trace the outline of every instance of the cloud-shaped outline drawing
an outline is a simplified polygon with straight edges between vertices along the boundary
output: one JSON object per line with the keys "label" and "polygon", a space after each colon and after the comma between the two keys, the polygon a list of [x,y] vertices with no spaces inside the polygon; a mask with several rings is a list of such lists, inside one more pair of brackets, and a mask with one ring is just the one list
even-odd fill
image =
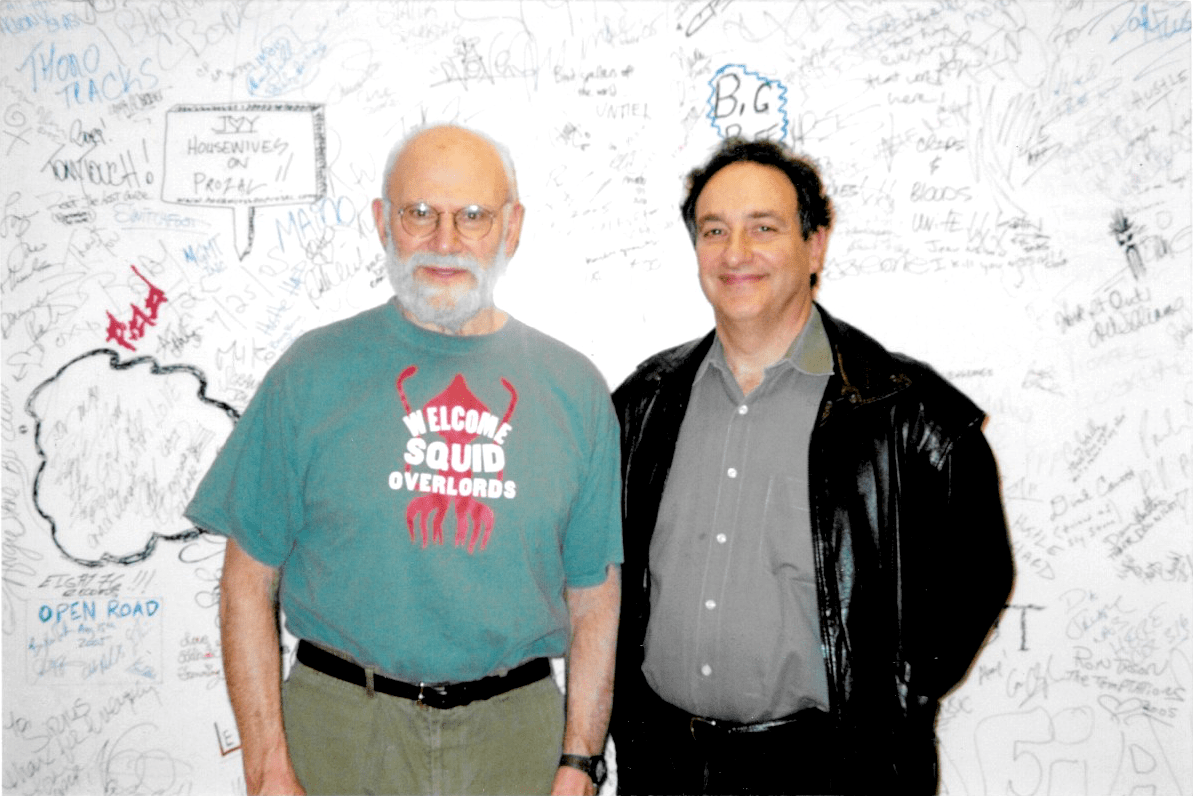
{"label": "cloud-shaped outline drawing", "polygon": [[780,89],[778,111],[782,119],[782,127],[780,134],[776,140],[782,141],[786,139],[789,121],[786,109],[787,101],[787,87],[780,80],[768,78],[757,72],[749,69],[743,64],[726,64],[716,71],[707,83],[710,88],[707,117],[718,134],[723,139],[727,137],[714,116],[715,106],[713,99],[716,94],[715,81],[728,69],[740,69],[744,75],[756,77],[768,84],[778,85]]}
{"label": "cloud-shaped outline drawing", "polygon": [[125,556],[117,557],[105,552],[98,560],[81,559],[71,555],[58,542],[58,527],[53,518],[42,510],[38,497],[41,479],[48,465],[48,457],[42,446],[40,438],[42,419],[34,409],[34,403],[41,391],[59,379],[72,366],[90,357],[107,355],[111,370],[124,370],[149,363],[151,375],[168,375],[174,373],[188,373],[198,381],[197,397],[201,402],[221,409],[236,424],[241,416],[232,406],[206,395],[207,383],[205,375],[197,368],[187,365],[160,365],[152,356],[142,356],[121,362],[119,353],[110,349],[96,349],[76,357],[65,364],[51,377],[36,387],[26,400],[25,410],[35,421],[34,444],[41,461],[34,479],[33,488],[33,504],[39,515],[49,523],[54,544],[66,558],[82,566],[99,567],[106,563],[133,564],[148,558],[153,552],[159,538],[171,541],[182,541],[198,537],[205,532],[196,527],[171,535],[153,534],[142,551]]}

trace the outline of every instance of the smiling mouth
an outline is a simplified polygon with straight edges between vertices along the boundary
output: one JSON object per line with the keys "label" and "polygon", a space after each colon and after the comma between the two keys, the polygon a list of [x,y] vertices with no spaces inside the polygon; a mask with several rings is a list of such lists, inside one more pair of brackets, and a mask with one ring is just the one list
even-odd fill
{"label": "smiling mouth", "polygon": [[471,274],[467,269],[449,267],[431,266],[422,266],[418,269],[431,278],[438,280],[447,280],[463,274]]}
{"label": "smiling mouth", "polygon": [[752,284],[763,279],[765,275],[759,274],[728,274],[720,276],[720,280],[724,285],[729,286]]}

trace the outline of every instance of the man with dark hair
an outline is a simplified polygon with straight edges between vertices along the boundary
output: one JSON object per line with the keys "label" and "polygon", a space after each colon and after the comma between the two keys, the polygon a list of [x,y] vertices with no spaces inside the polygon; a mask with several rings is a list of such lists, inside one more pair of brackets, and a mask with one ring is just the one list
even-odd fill
{"label": "man with dark hair", "polygon": [[[507,150],[477,132],[448,124],[417,130],[392,149],[373,213],[396,296],[384,304],[304,335],[272,367],[186,510],[197,526],[228,536],[220,589],[221,636],[228,689],[240,734],[247,792],[258,793],[595,793],[602,780],[618,609],[620,548],[616,421],[604,379],[583,356],[505,313],[493,303],[493,287],[518,245],[523,215]],[[282,685],[277,615],[279,601],[298,644],[296,662]],[[567,655],[566,706],[547,659]]]}
{"label": "man with dark hair", "polygon": [[[814,165],[805,159],[790,155],[785,150],[768,140],[750,141],[730,137],[714,154],[706,164],[691,171],[688,176],[687,194],[681,206],[681,215],[694,243],[697,235],[696,203],[706,184],[720,169],[738,162],[750,162],[780,170],[795,189],[800,235],[806,240],[820,228],[830,229],[834,220],[832,202],[825,194],[818,171]],[[817,273],[812,273],[815,286]]]}
{"label": "man with dark hair", "polygon": [[1014,576],[995,462],[982,433],[984,413],[925,364],[892,352],[815,304],[813,292],[825,258],[834,213],[815,167],[771,142],[730,139],[690,176],[682,214],[695,244],[700,284],[715,313],[713,333],[649,358],[614,392],[622,427],[624,580],[612,727],[622,793],[932,793],[938,784],[934,723],[940,699],[962,679],[1003,606]]}

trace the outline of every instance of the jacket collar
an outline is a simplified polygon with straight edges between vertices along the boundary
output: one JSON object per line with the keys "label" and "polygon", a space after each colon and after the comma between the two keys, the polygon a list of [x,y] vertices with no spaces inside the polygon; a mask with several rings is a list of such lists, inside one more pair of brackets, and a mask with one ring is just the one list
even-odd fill
{"label": "jacket collar", "polygon": [[[826,389],[825,400],[821,418],[827,417],[833,406],[844,404],[862,405],[887,398],[910,386],[911,380],[892,354],[873,338],[849,324],[837,319],[817,304],[833,354],[835,373]],[[682,405],[686,406],[686,398],[700,365],[714,342],[714,329],[702,338],[688,342],[654,358],[646,378],[672,385],[683,393]]]}
{"label": "jacket collar", "polygon": [[675,377],[690,386],[701,364],[711,347],[715,338],[715,329],[703,337],[693,340],[657,355],[650,364],[650,370],[644,374],[646,378],[656,381],[665,380],[669,381]]}
{"label": "jacket collar", "polygon": [[836,375],[826,389],[825,402],[821,416],[822,420],[826,418],[834,405],[844,403],[863,405],[888,398],[910,386],[911,380],[896,358],[876,340],[853,326],[837,319],[817,303],[833,351]]}

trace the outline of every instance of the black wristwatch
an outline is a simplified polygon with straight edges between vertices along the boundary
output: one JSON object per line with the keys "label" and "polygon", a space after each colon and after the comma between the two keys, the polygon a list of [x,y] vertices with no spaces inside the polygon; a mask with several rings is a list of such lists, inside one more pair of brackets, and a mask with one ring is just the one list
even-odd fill
{"label": "black wristwatch", "polygon": [[559,765],[572,767],[580,770],[588,775],[598,789],[602,786],[607,776],[607,766],[603,755],[585,756],[565,753],[561,756]]}

